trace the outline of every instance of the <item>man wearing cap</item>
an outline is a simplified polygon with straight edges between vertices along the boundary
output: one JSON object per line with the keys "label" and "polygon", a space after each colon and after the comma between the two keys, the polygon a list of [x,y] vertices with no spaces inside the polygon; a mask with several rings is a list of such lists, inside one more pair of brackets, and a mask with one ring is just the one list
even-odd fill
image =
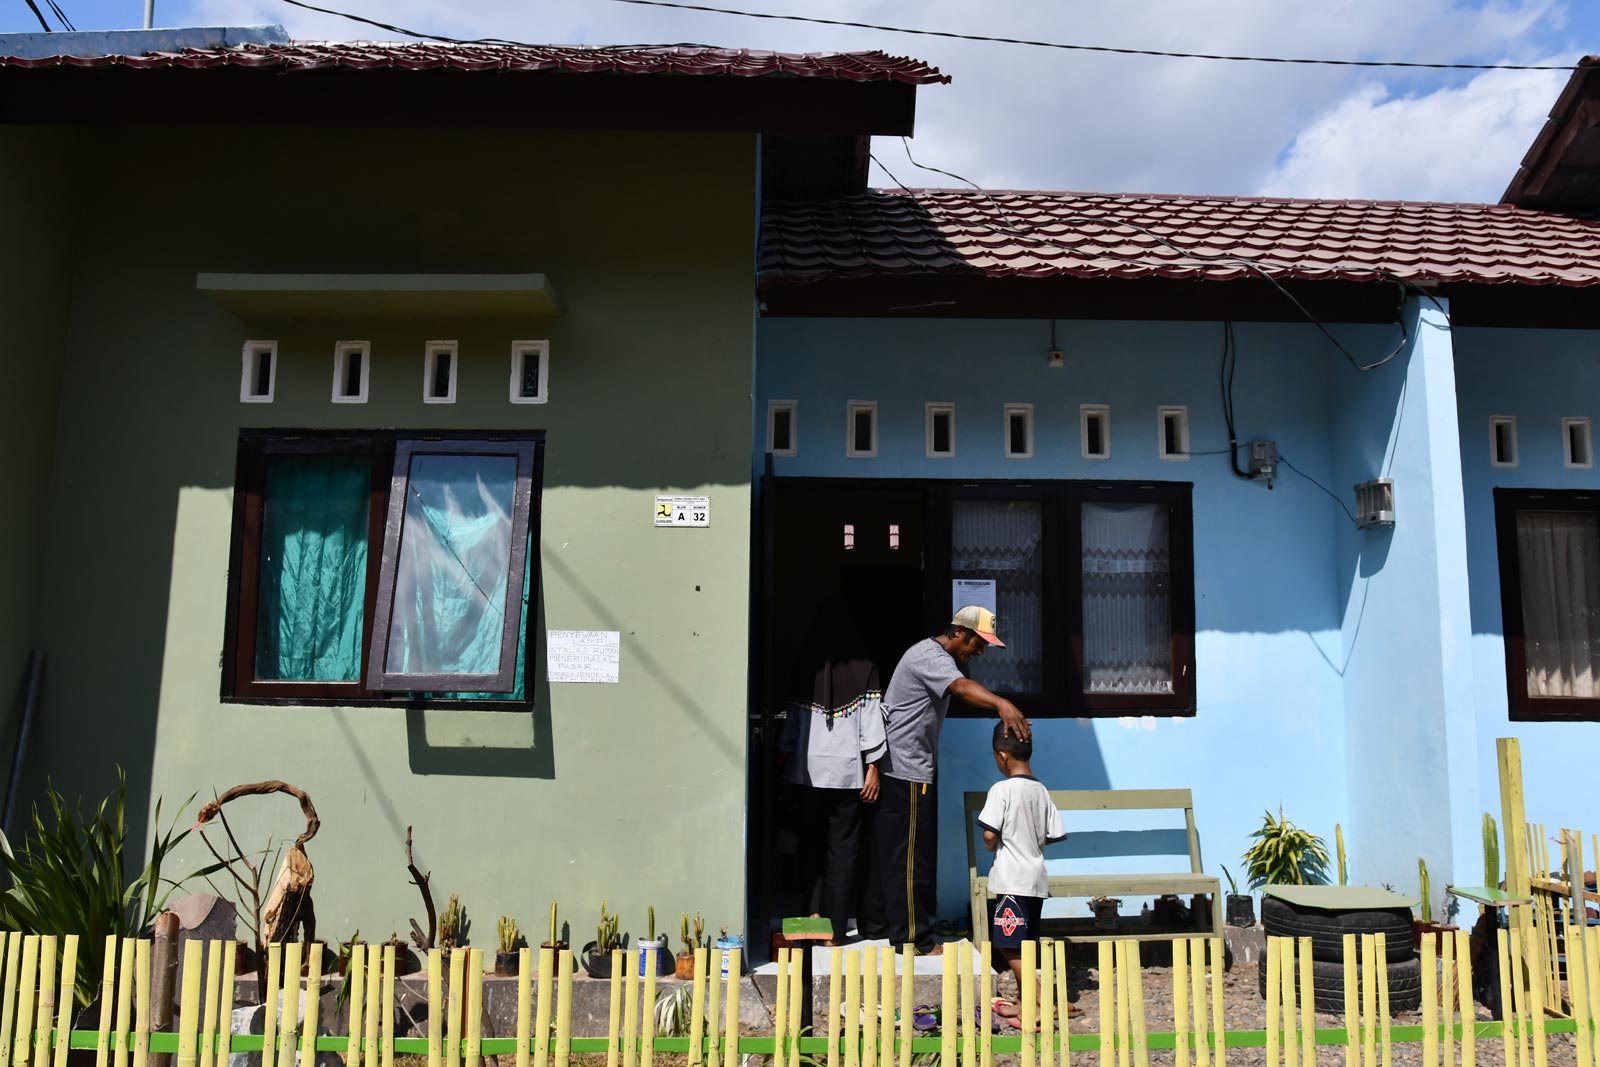
{"label": "man wearing cap", "polygon": [[935,767],[939,736],[952,696],[974,707],[996,712],[1012,735],[1025,740],[1032,736],[1028,721],[1015,705],[964,675],[960,669],[990,646],[1005,647],[996,633],[994,613],[978,605],[959,608],[942,634],[917,642],[901,657],[883,697],[887,746],[875,823],[880,869],[884,929],[880,932],[894,945],[911,943],[923,954],[938,954],[931,935],[936,893]]}

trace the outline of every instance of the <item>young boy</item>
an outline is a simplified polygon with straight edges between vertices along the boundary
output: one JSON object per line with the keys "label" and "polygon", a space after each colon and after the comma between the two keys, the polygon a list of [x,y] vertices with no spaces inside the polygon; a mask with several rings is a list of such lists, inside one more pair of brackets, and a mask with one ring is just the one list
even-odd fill
{"label": "young boy", "polygon": [[[1037,941],[1043,901],[1049,893],[1043,847],[1066,838],[1060,816],[1045,786],[1031,774],[1032,740],[1021,740],[1007,733],[1003,723],[995,727],[992,742],[995,763],[1004,778],[992,786],[978,818],[987,851],[996,854],[989,875],[989,889],[992,895],[990,939],[996,956],[1004,960],[1018,980],[1019,995],[1038,996],[1038,991],[1022,990],[1021,946],[1024,941]],[[1010,1005],[996,1008],[1002,1015],[1015,1016],[1018,1011]]]}

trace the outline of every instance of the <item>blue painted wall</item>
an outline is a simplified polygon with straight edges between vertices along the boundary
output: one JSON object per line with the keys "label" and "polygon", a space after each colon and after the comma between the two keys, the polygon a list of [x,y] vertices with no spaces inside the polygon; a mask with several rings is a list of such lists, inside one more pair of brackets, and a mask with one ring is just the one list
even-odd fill
{"label": "blue painted wall", "polygon": [[[1527,818],[1551,826],[1600,831],[1600,801],[1591,790],[1574,789],[1575,781],[1589,779],[1584,763],[1600,740],[1600,724],[1508,721],[1505,668],[1492,490],[1496,487],[1600,490],[1600,469],[1566,470],[1559,422],[1564,417],[1587,417],[1600,429],[1600,331],[1466,328],[1456,331],[1457,387],[1470,588],[1472,677],[1477,728],[1477,763],[1483,807],[1499,818],[1494,738],[1519,736],[1522,751]],[[1512,415],[1518,418],[1519,466],[1513,469],[1490,466],[1489,416]]]}
{"label": "blue painted wall", "polygon": [[[1235,478],[1224,455],[1196,455],[1185,463],[1158,459],[1157,406],[1188,405],[1193,453],[1226,449],[1218,377],[1222,326],[1202,323],[1060,322],[1056,332],[1067,366],[1048,368],[1049,323],[1003,320],[766,319],[759,324],[757,412],[764,418],[768,399],[798,400],[798,456],[774,459],[778,475],[808,476],[1178,480],[1194,482],[1198,713],[1195,718],[1057,719],[1037,722],[1035,772],[1055,788],[1191,787],[1195,796],[1205,867],[1234,867],[1264,809],[1282,806],[1288,817],[1328,838],[1349,812],[1344,687],[1349,599],[1349,519],[1319,488],[1285,470],[1273,490]],[[1340,420],[1355,374],[1310,326],[1239,325],[1235,401],[1241,439],[1272,438],[1295,465],[1349,501],[1351,476],[1334,465],[1333,439],[1355,431]],[[965,841],[960,822],[960,793],[992,784],[987,720],[951,720],[941,740],[940,912],[962,913],[965,899]],[[845,458],[846,401],[878,400],[881,444],[877,459]],[[1029,401],[1036,406],[1035,459],[1003,458],[1002,405]],[[1100,462],[1080,458],[1078,408],[1086,402],[1111,405],[1112,458]],[[926,401],[956,402],[956,460],[924,457],[924,405]],[[1369,360],[1395,347],[1395,328],[1340,328],[1338,337]],[[1379,456],[1394,424],[1398,387],[1371,394]],[[1352,878],[1361,878],[1369,841],[1352,839]],[[1390,378],[1404,380],[1410,353]]]}

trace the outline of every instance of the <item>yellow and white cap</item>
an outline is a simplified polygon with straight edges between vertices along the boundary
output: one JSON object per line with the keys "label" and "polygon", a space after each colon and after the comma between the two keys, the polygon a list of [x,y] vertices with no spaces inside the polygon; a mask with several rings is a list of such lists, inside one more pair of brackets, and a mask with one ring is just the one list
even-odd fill
{"label": "yellow and white cap", "polygon": [[1006,647],[996,634],[996,615],[982,606],[969,605],[956,610],[950,625],[963,627],[972,631],[992,646]]}

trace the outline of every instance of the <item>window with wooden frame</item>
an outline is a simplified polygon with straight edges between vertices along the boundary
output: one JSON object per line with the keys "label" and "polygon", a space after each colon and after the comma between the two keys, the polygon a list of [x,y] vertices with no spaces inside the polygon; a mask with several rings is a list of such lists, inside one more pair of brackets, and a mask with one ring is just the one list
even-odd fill
{"label": "window with wooden frame", "polygon": [[1509,718],[1514,721],[1553,720],[1600,720],[1600,494],[1581,491],[1501,489],[1494,491]]}
{"label": "window with wooden frame", "polygon": [[537,592],[537,538],[543,433],[434,434],[244,431],[239,443],[222,696],[226,701],[300,704],[433,703],[466,706],[527,707],[528,620]]}
{"label": "window with wooden frame", "polygon": [[1108,483],[1043,482],[1024,485],[979,484],[930,486],[929,600],[938,613],[945,613],[955,579],[992,583],[994,606],[1006,651],[972,661],[971,677],[1037,716],[1193,715],[1195,709],[1192,487],[1186,483]]}

